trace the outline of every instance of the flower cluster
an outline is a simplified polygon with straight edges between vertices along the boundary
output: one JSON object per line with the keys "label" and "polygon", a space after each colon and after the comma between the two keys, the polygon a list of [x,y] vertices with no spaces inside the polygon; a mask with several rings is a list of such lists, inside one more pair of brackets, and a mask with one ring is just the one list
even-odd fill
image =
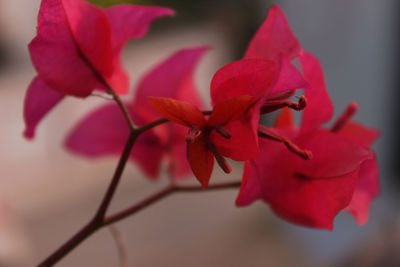
{"label": "flower cluster", "polygon": [[[243,178],[236,205],[246,206],[258,199],[265,201],[277,215],[293,223],[316,228],[332,229],[335,216],[342,210],[348,210],[361,225],[367,221],[370,202],[379,194],[377,162],[371,147],[379,132],[350,121],[358,107],[353,102],[329,129],[321,127],[333,117],[333,105],[326,89],[322,68],[318,60],[301,46],[279,7],[273,6],[264,22],[251,41],[243,58],[222,67],[213,76],[210,86],[212,111],[202,111],[205,106],[198,95],[193,80],[196,65],[208,48],[204,46],[179,50],[147,73],[141,80],[132,99],[123,103],[135,125],[146,125],[162,118],[171,122],[149,129],[138,137],[130,157],[150,178],[157,178],[162,161],[166,161],[171,179],[181,178],[192,172],[204,189],[208,186],[215,162],[228,174],[231,170],[225,158],[244,162]],[[33,64],[39,73],[32,82],[26,95],[24,113],[26,125],[25,136],[32,139],[38,122],[58,103],[66,96],[87,97],[95,90],[116,94],[126,94],[128,90],[128,79],[119,58],[124,45],[129,39],[143,37],[153,19],[174,14],[167,8],[121,5],[102,10],[82,0],[43,0],[39,14],[37,35],[29,46]],[[123,115],[118,106],[113,103],[98,108],[79,122],[66,139],[66,147],[73,152],[90,157],[121,154],[130,131]],[[273,127],[260,124],[260,116],[279,110],[279,115]],[[300,126],[296,127],[292,115],[292,110],[303,112]],[[295,103],[291,99],[299,89],[305,93]],[[297,59],[301,68],[292,64]]]}

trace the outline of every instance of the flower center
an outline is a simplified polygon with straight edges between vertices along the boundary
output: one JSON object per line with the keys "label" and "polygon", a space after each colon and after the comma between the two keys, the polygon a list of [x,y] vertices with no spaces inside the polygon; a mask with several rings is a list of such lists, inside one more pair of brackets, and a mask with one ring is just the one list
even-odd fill
{"label": "flower center", "polygon": [[196,138],[200,136],[202,132],[200,128],[196,126],[192,126],[189,130],[187,135],[186,136],[186,140],[187,144],[192,144],[196,139]]}

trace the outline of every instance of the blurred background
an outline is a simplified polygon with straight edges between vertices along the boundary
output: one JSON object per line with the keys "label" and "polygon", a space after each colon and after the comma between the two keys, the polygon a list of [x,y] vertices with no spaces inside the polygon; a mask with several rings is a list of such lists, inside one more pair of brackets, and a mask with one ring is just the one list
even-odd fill
{"label": "blurred background", "polygon": [[[324,68],[327,86],[336,108],[336,116],[352,101],[356,101],[360,107],[355,119],[368,126],[379,129],[382,134],[374,147],[379,159],[382,191],[381,196],[373,203],[369,222],[361,228],[345,211],[336,218],[334,232],[314,230],[292,225],[276,217],[264,203],[258,202],[247,208],[239,209],[234,206],[237,190],[173,195],[140,213],[116,224],[125,242],[130,266],[400,266],[400,165],[398,161],[400,146],[399,138],[400,110],[397,100],[399,96],[400,40],[400,2],[396,0],[303,1],[231,0],[180,1],[176,0],[108,1],[92,1],[103,6],[124,2],[172,7],[178,12],[175,18],[166,18],[155,22],[150,32],[144,39],[129,43],[124,50],[123,62],[131,76],[131,88],[147,70],[180,48],[209,44],[214,48],[203,58],[196,74],[196,81],[205,101],[209,102],[209,82],[214,72],[223,65],[241,57],[251,37],[263,21],[271,4],[278,4],[284,11],[294,32],[304,47],[319,58]],[[97,161],[75,156],[63,149],[62,143],[65,136],[74,124],[92,108],[104,102],[101,98],[90,98],[86,100],[69,99],[61,104],[41,123],[34,141],[29,142],[22,138],[23,127],[22,109],[25,90],[36,73],[30,62],[27,45],[36,33],[36,20],[40,0],[0,0],[0,119],[1,125],[0,152],[0,267],[33,266],[52,252],[91,218],[101,199],[118,160],[110,156]],[[103,229],[92,236],[60,262],[57,266],[119,266],[117,249],[110,231]],[[135,165],[129,163],[110,210],[117,210],[145,197],[168,183],[165,176],[155,183],[149,182]],[[237,164],[229,177],[216,170],[213,177],[214,181],[240,179],[241,165]]]}

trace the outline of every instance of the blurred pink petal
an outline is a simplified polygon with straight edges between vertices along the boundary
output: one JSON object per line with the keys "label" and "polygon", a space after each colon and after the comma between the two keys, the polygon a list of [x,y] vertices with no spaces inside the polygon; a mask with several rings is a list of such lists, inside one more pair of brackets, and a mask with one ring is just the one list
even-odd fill
{"label": "blurred pink petal", "polygon": [[141,38],[147,33],[152,22],[154,20],[161,17],[174,15],[174,11],[168,8],[145,6],[140,6],[125,4],[108,7],[104,11],[110,23],[111,30],[112,46],[115,54],[119,55],[123,47],[128,40]]}
{"label": "blurred pink petal", "polygon": [[[36,36],[29,45],[31,58],[40,78],[46,85],[49,90],[53,90],[66,95],[81,97],[87,97],[94,89],[107,90],[106,82],[117,94],[127,94],[129,85],[129,78],[120,61],[120,54],[124,44],[131,38],[140,38],[146,33],[152,20],[165,15],[170,15],[174,12],[164,8],[126,5],[110,8],[105,11],[83,0],[42,0],[38,18],[38,30]],[[24,114],[31,112],[39,114],[43,117],[51,108],[35,110],[35,106],[31,106],[29,110],[25,110]],[[25,134],[26,137],[33,136],[33,129]],[[55,105],[51,102],[44,105],[50,107]],[[35,126],[40,121],[36,120]],[[47,95],[41,98],[46,99]]]}
{"label": "blurred pink petal", "polygon": [[35,135],[35,131],[38,124],[47,114],[51,110],[63,99],[65,95],[53,90],[46,85],[39,77],[35,77],[32,81],[26,93],[24,104],[24,117],[25,127],[24,136],[28,139],[32,139]]}
{"label": "blurred pink petal", "polygon": [[280,66],[279,75],[278,79],[275,84],[270,91],[268,91],[267,95],[270,96],[288,91],[291,91],[297,89],[308,88],[309,84],[304,80],[303,76],[299,70],[290,62],[287,56],[282,55],[280,62]]}
{"label": "blurred pink petal", "polygon": [[[277,142],[261,139],[260,144],[261,152],[257,158],[247,163],[249,168],[245,173],[245,179],[241,189],[236,203],[240,206],[248,205],[257,199],[262,199],[267,202],[276,213],[283,218],[293,223],[316,228],[332,229],[334,217],[349,204],[353,194],[358,175],[358,166],[349,173],[337,177],[331,178],[315,177],[316,179],[303,178],[295,175],[298,170],[297,156],[293,157],[293,153],[289,152],[286,148]],[[319,162],[314,165],[318,167]],[[306,162],[300,159],[299,162]]]}
{"label": "blurred pink petal", "polygon": [[357,142],[360,146],[367,147],[368,147],[372,146],[373,142],[378,138],[380,134],[379,131],[374,129],[368,128],[358,123],[354,122],[348,122],[339,132],[342,134],[352,139],[353,142]]}
{"label": "blurred pink petal", "polygon": [[365,224],[368,220],[369,216],[369,211],[372,201],[375,197],[379,195],[380,191],[379,182],[379,172],[376,157],[372,159],[364,162],[361,166],[359,176],[354,194],[352,199],[349,205],[346,209],[353,215],[357,222],[361,225]]}
{"label": "blurred pink petal", "polygon": [[300,64],[304,74],[305,79],[311,86],[305,90],[305,94],[308,104],[306,108],[304,109],[301,127],[302,131],[311,131],[317,129],[323,124],[327,122],[332,118],[334,109],[332,102],[327,92],[322,68],[317,58],[314,57],[309,53],[305,51],[299,58]]}
{"label": "blurred pink petal", "polygon": [[212,79],[210,92],[212,101],[214,105],[225,100],[242,95],[248,95],[256,97],[263,97],[275,84],[278,78],[278,64],[271,61],[260,59],[242,59],[228,64],[219,69],[214,75],[213,79]]}
{"label": "blurred pink petal", "polygon": [[195,69],[200,59],[208,49],[208,47],[203,46],[189,49],[181,49],[169,57],[146,74],[141,80],[135,94],[133,107],[144,117],[150,117],[152,120],[160,116],[147,104],[147,98],[151,96],[156,97],[167,97],[182,101],[188,102],[200,108],[203,108],[203,102],[199,96],[193,79]]}
{"label": "blurred pink petal", "polygon": [[[100,67],[99,73],[103,73],[110,74],[111,60],[111,51],[104,51],[111,48],[111,40],[107,42],[106,37],[110,38],[110,30],[108,26],[103,29],[105,17],[98,18],[96,15],[90,15],[91,11],[97,14],[100,12],[94,6],[88,7],[89,4],[84,4],[86,8],[77,10],[85,13],[72,16],[70,17],[76,20],[69,22],[64,8],[64,2],[68,4],[79,3],[75,1],[43,0],[39,11],[37,36],[32,41],[29,46],[32,61],[39,75],[52,89],[62,93],[82,97],[89,95],[95,87],[99,88],[100,84],[91,67]],[[85,35],[77,28],[85,23],[79,23],[86,15],[89,19],[87,23],[93,27],[93,34],[87,33],[89,36],[96,37],[96,41],[105,41],[105,44],[93,42],[93,46],[98,45],[99,49],[94,49],[89,55],[83,54],[89,51],[91,46],[83,42],[79,43],[72,34],[72,29],[75,29],[75,34]],[[79,47],[82,43],[89,47]],[[100,60],[106,60],[107,62],[102,63],[98,61]],[[91,58],[95,61],[88,63]],[[70,27],[69,23],[76,26]],[[67,8],[72,14],[71,8]],[[101,53],[105,53],[104,57]],[[98,56],[98,60],[94,59]]]}
{"label": "blurred pink petal", "polygon": [[292,140],[300,147],[312,151],[313,156],[311,160],[303,160],[294,154],[290,157],[295,161],[297,161],[297,174],[305,176],[310,179],[321,177],[325,178],[339,176],[349,173],[360,166],[361,163],[368,159],[371,159],[372,153],[366,149],[357,145],[347,138],[329,131],[320,129],[306,134],[302,134]]}
{"label": "blurred pink petal", "polygon": [[261,58],[271,60],[278,61],[281,54],[287,55],[290,61],[297,57],[301,51],[301,47],[299,42],[291,30],[287,20],[281,9],[278,6],[274,5],[269,10],[267,17],[265,21],[256,33],[251,41],[245,54],[245,58]]}

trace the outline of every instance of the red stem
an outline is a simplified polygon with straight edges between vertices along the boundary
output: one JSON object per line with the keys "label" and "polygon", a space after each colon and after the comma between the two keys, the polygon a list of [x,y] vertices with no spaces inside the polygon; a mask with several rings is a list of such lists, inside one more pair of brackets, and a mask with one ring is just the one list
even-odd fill
{"label": "red stem", "polygon": [[[131,215],[156,202],[173,192],[192,191],[198,191],[202,190],[201,186],[170,186],[160,191],[146,199],[124,210],[112,215],[106,217],[105,215],[115,193],[131,151],[134,145],[136,140],[140,134],[152,128],[169,121],[165,119],[160,119],[152,122],[141,127],[135,127],[130,117],[129,113],[118,96],[114,92],[113,90],[109,90],[121,109],[130,127],[130,134],[116,168],[112,179],[100,205],[94,217],[82,228],[66,242],[37,266],[44,267],[52,266],[60,260],[96,231],[105,226]],[[211,185],[204,191],[219,189],[236,187],[241,186],[239,182],[232,183]]]}
{"label": "red stem", "polygon": [[208,188],[204,188],[200,185],[171,185],[165,188],[145,199],[140,202],[121,211],[111,215],[107,216],[104,221],[106,225],[114,223],[129,216],[134,214],[156,202],[161,199],[173,193],[182,192],[198,192],[211,191],[225,189],[236,188],[240,187],[241,183],[240,181],[233,181],[235,182],[230,182],[214,184],[208,185]]}
{"label": "red stem", "polygon": [[240,181],[236,181],[230,182],[209,185],[208,187],[204,189],[199,185],[170,185],[145,199],[121,211],[104,218],[99,218],[95,216],[89,223],[73,236],[62,246],[38,266],[41,267],[46,267],[54,265],[56,263],[92,234],[104,226],[109,225],[130,216],[155,203],[172,193],[183,192],[201,192],[225,189],[237,188],[240,187]]}

